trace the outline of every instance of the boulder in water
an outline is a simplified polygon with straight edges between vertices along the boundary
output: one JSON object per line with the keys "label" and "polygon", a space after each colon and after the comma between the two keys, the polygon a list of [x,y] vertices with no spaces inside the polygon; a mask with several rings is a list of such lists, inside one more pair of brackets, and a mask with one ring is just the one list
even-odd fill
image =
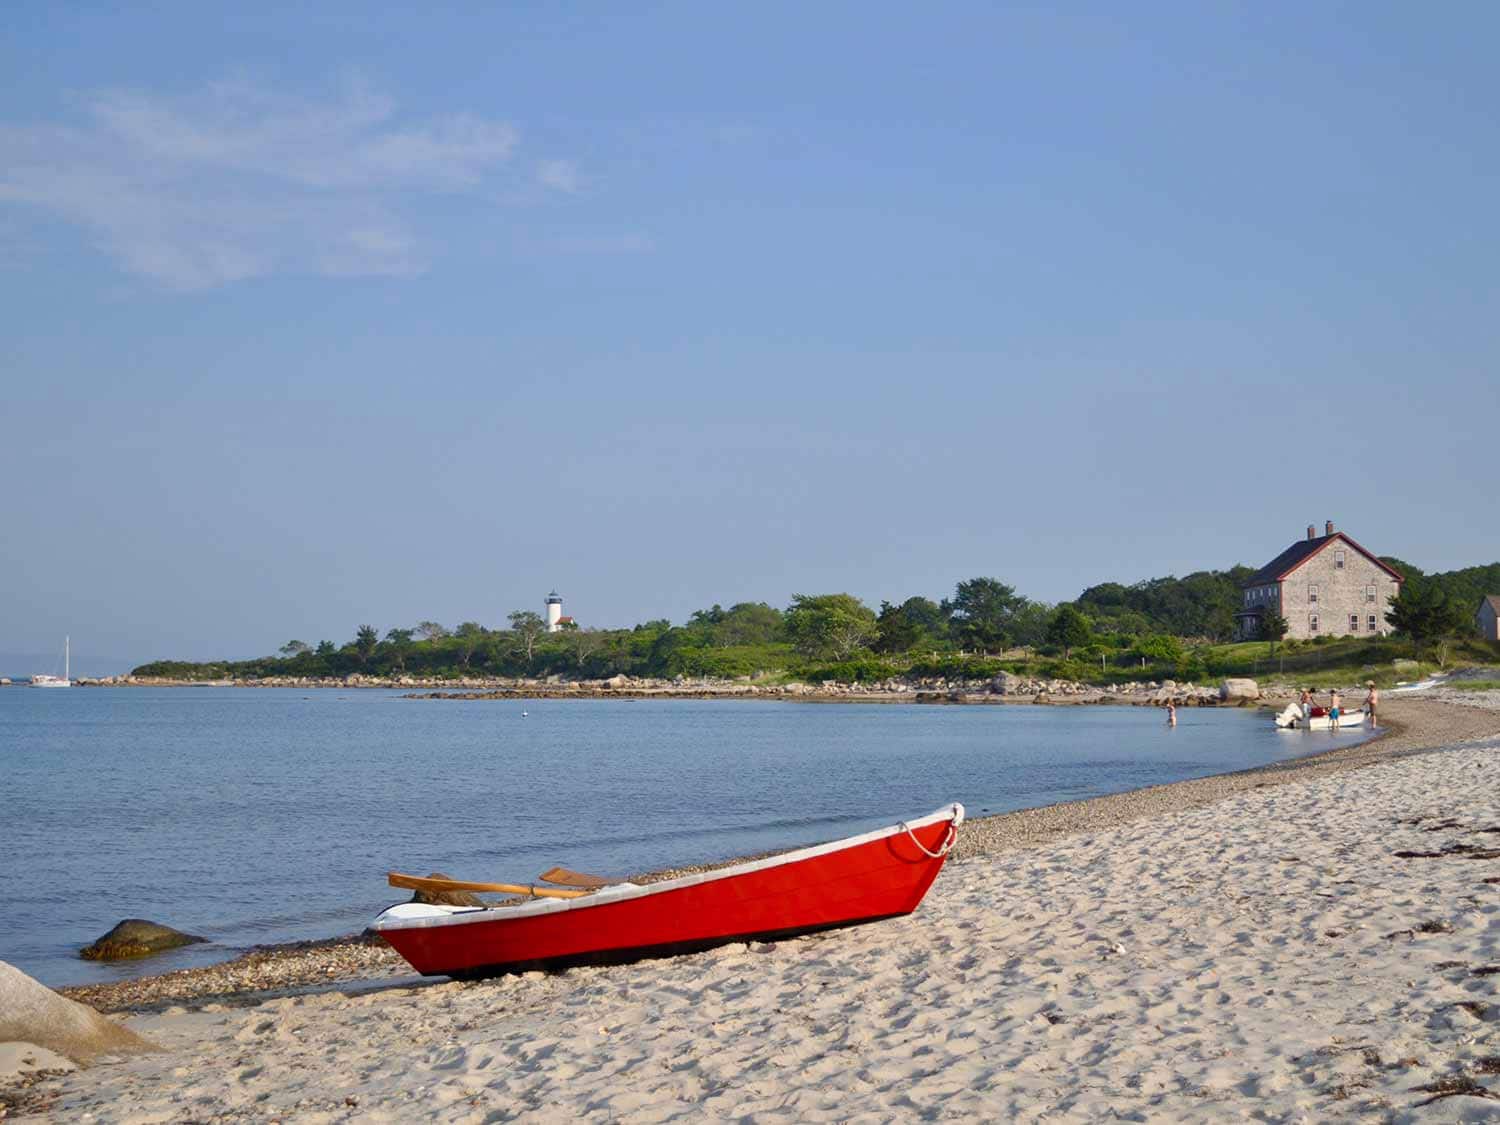
{"label": "boulder in water", "polygon": [[156,1050],[155,1045],[82,1004],[63,997],[7,963],[0,961],[0,1042],[28,1043],[85,1065],[98,1055]]}
{"label": "boulder in water", "polygon": [[[488,905],[474,893],[461,890],[436,891],[416,890],[410,902],[434,905],[445,905],[467,907],[483,907]],[[428,878],[451,880],[451,876],[438,872],[429,873]]]}
{"label": "boulder in water", "polygon": [[208,939],[184,933],[163,925],[142,919],[125,919],[110,931],[80,951],[80,957],[87,960],[115,960],[137,958],[189,944],[203,942]]}

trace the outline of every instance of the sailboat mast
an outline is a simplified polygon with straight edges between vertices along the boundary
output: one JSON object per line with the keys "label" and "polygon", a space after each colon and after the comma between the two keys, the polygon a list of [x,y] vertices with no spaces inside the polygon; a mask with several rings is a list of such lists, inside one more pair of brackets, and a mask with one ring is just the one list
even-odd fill
{"label": "sailboat mast", "polygon": [[70,673],[70,639],[68,635],[65,635],[65,673],[64,680],[70,682],[71,678]]}

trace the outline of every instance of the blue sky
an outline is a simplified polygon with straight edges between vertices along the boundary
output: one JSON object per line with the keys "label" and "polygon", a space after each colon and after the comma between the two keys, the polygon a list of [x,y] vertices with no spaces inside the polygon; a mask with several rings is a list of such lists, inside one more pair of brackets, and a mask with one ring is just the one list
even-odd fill
{"label": "blue sky", "polygon": [[581,623],[614,626],[728,602],[846,589],[870,600],[946,595],[960,578],[993,574],[1046,601],[1074,596],[1087,584],[1268,560],[1312,522],[1331,518],[1373,549],[1437,569],[1495,560],[1497,348],[1497,10],[1490,4],[1247,4],[877,7],[867,5],[431,6],[93,6],[13,3],[0,49],[0,471],[7,484],[0,555],[0,652],[49,652],[70,631],[77,649],[123,660],[257,655],[293,637],[347,639],[359,623],[499,622],[557,587]]}

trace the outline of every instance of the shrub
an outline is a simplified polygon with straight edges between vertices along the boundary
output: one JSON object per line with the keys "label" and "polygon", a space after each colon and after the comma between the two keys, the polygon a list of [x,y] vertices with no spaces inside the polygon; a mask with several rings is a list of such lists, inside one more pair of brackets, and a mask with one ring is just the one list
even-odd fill
{"label": "shrub", "polygon": [[843,683],[874,682],[891,678],[901,673],[893,665],[873,657],[855,657],[850,659],[804,670],[803,678],[811,682],[839,682]]}

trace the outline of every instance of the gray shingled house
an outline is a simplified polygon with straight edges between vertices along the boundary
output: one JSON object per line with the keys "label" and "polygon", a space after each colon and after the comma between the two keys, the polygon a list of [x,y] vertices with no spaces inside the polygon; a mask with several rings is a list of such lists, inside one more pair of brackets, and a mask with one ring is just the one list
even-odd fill
{"label": "gray shingled house", "polygon": [[1500,640],[1500,595],[1490,594],[1483,599],[1475,615],[1475,623],[1481,636],[1492,641]]}
{"label": "gray shingled house", "polygon": [[1293,544],[1242,583],[1242,609],[1235,614],[1237,641],[1260,638],[1262,618],[1273,612],[1287,619],[1287,638],[1306,639],[1324,635],[1384,636],[1391,631],[1386,616],[1390,599],[1398,594],[1404,577],[1327,521],[1323,536],[1316,535],[1314,525],[1307,526],[1306,538]]}

